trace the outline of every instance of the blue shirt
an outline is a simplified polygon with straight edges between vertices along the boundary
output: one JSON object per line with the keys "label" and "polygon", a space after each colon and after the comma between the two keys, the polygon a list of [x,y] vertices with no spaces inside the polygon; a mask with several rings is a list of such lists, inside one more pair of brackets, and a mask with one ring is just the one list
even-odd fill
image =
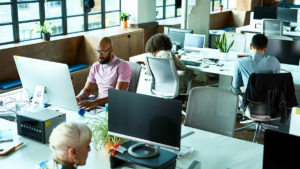
{"label": "blue shirt", "polygon": [[276,57],[263,55],[257,52],[251,56],[238,59],[234,70],[232,87],[235,88],[239,88],[243,86],[246,88],[248,83],[249,76],[253,73],[279,73],[280,71],[280,64],[278,60],[275,58]]}

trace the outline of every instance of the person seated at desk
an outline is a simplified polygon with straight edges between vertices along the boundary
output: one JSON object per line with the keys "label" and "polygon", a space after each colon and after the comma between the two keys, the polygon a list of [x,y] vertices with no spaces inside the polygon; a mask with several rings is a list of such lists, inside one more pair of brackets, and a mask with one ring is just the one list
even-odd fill
{"label": "person seated at desk", "polygon": [[55,158],[49,161],[45,161],[39,164],[35,169],[76,169],[78,165],[85,165],[88,154],[90,150],[90,146],[89,145],[91,141],[92,133],[88,126],[83,123],[67,122],[59,125],[53,130],[49,138],[49,144]]}
{"label": "person seated at desk", "polygon": [[[264,54],[267,49],[268,40],[266,36],[262,34],[257,34],[253,36],[252,41],[250,45],[250,48],[252,52],[251,56],[238,59],[235,67],[234,70],[233,78],[232,87],[233,92],[239,95],[243,95],[243,93],[240,88],[242,87],[246,88],[248,83],[249,76],[253,73],[280,73],[280,62],[273,56],[268,56],[264,55]],[[243,104],[240,108],[244,108]]]}
{"label": "person seated at desk", "polygon": [[177,70],[182,71],[184,71],[184,76],[179,76],[180,80],[180,82],[179,87],[181,91],[186,89],[186,83],[183,82],[184,78],[185,78],[191,74],[193,73],[191,71],[187,71],[186,68],[185,64],[180,60],[180,55],[176,56],[175,55],[171,50],[172,49],[172,45],[171,41],[168,36],[165,35],[161,33],[160,33],[153,35],[147,42],[145,48],[146,53],[150,53],[154,56],[152,57],[164,58],[173,59],[174,64]]}
{"label": "person seated at desk", "polygon": [[[93,64],[90,70],[85,87],[81,91],[76,97],[76,99],[79,108],[90,109],[94,108],[99,105],[105,105],[108,101],[108,88],[114,88],[122,90],[128,90],[129,85],[132,73],[130,66],[123,60],[114,55],[113,41],[108,37],[104,37],[100,42],[96,51],[98,55],[98,61]],[[95,100],[88,100],[91,93],[98,88],[98,94]]]}

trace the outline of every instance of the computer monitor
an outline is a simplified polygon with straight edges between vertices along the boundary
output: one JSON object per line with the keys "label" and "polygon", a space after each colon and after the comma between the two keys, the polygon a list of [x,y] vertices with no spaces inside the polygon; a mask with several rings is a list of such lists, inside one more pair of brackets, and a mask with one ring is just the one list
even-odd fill
{"label": "computer monitor", "polygon": [[300,53],[300,41],[292,41],[286,40],[270,39],[269,37],[268,42],[268,47],[266,53],[265,51],[265,55],[274,56],[278,59],[280,63],[290,64],[295,65],[299,65]]}
{"label": "computer monitor", "polygon": [[186,35],[185,33],[184,47],[185,51],[186,49],[189,50],[198,50],[202,48],[204,48],[205,40],[205,35],[195,34],[191,34],[187,33]]}
{"label": "computer monitor", "polygon": [[276,19],[277,17],[277,12],[275,7],[254,7],[254,19],[263,19],[267,18],[272,19]]}
{"label": "computer monitor", "polygon": [[270,130],[265,130],[264,143],[263,165],[263,169],[299,169],[300,167],[300,137],[288,134]]}
{"label": "computer monitor", "polygon": [[277,19],[281,20],[285,22],[297,22],[298,9],[281,8],[278,8],[277,17]]}
{"label": "computer monitor", "polygon": [[185,36],[186,33],[193,33],[193,30],[187,29],[171,28],[169,30],[169,36],[171,41],[173,45],[172,51],[174,52],[174,51],[176,52],[177,50],[182,48],[184,44]]}
{"label": "computer monitor", "polygon": [[19,56],[14,56],[14,58],[20,78],[22,83],[23,89],[26,89],[31,98],[34,94],[35,88],[38,84],[45,87],[44,102],[49,104],[67,109],[74,110],[78,110],[73,87],[68,67],[66,64],[48,61]]}
{"label": "computer monitor", "polygon": [[152,145],[160,146],[175,150],[180,150],[181,120],[181,113],[182,105],[181,101],[156,97],[118,90],[113,89],[109,89],[108,106],[109,104],[108,117],[108,134],[136,141],[141,142]]}

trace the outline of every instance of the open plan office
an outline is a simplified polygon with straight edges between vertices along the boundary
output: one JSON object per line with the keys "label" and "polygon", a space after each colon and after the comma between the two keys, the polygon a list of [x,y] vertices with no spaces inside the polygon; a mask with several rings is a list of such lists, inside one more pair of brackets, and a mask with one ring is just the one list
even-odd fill
{"label": "open plan office", "polygon": [[[95,0],[37,0],[31,1],[1,0],[0,5],[0,162],[1,169],[56,168],[48,165],[51,160],[57,166],[84,169],[132,168],[184,169],[300,169],[300,5],[299,1],[243,0]],[[53,153],[56,148],[51,141],[52,134],[61,124],[85,124],[91,132],[91,142],[85,147],[88,151],[84,154],[82,149],[72,145],[68,145],[64,156]],[[242,93],[236,92],[233,86],[238,63],[249,59],[254,68],[247,85],[241,88]],[[262,51],[265,58],[273,58],[280,68],[276,73],[260,72],[261,68],[255,69],[257,50]],[[267,48],[255,48],[262,43],[253,40],[259,34],[267,38]],[[74,140],[81,146],[82,139]],[[271,65],[264,63],[263,68]],[[61,138],[55,141],[65,140]]]}

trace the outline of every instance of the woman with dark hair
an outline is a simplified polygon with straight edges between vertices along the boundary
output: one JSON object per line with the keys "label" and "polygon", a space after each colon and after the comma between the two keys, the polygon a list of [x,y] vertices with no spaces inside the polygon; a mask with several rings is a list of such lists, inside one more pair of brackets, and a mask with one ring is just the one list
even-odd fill
{"label": "woman with dark hair", "polygon": [[148,53],[151,53],[154,57],[165,58],[172,58],[174,63],[177,70],[181,70],[183,71],[186,69],[184,63],[181,62],[179,58],[175,56],[173,52],[171,51],[172,47],[172,44],[168,36],[165,35],[161,33],[160,33],[152,36],[147,42],[145,47],[145,51]]}

